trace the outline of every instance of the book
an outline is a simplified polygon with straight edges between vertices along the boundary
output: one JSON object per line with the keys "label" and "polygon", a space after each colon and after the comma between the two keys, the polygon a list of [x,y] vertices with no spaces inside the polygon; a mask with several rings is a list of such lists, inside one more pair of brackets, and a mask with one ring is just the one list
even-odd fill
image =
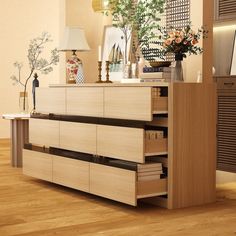
{"label": "book", "polygon": [[143,73],[148,73],[159,72],[163,72],[165,67],[144,67],[143,69]]}
{"label": "book", "polygon": [[140,73],[139,77],[141,78],[139,79],[162,79],[163,77],[163,72],[152,72],[148,73]]}
{"label": "book", "polygon": [[165,79],[140,79],[140,81],[141,83],[146,82],[165,82]]}

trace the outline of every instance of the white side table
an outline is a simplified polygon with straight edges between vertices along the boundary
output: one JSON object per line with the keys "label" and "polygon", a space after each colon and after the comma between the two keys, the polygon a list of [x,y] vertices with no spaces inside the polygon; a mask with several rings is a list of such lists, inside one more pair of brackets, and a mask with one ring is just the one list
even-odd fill
{"label": "white side table", "polygon": [[1,118],[9,120],[11,121],[11,165],[14,167],[22,167],[22,150],[24,146],[25,143],[28,143],[29,137],[29,122],[30,114],[3,114]]}

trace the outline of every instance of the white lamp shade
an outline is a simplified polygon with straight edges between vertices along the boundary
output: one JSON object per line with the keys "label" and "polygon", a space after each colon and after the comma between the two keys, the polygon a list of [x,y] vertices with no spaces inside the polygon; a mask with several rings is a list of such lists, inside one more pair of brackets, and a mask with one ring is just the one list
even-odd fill
{"label": "white lamp shade", "polygon": [[60,44],[59,50],[64,51],[70,51],[74,50],[79,51],[86,51],[90,50],[90,48],[87,42],[84,31],[83,29],[76,27],[66,27],[63,39]]}

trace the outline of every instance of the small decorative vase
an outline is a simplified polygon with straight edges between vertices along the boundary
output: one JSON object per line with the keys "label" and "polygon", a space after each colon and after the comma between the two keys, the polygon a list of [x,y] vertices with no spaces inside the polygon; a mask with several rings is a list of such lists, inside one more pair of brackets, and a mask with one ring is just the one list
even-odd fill
{"label": "small decorative vase", "polygon": [[184,81],[183,74],[182,62],[183,58],[183,54],[182,53],[179,53],[175,54],[175,67],[173,68],[172,79],[174,81],[178,81],[182,82]]}
{"label": "small decorative vase", "polygon": [[29,106],[28,105],[28,93],[26,92],[20,92],[19,103],[19,112],[22,113],[28,113]]}

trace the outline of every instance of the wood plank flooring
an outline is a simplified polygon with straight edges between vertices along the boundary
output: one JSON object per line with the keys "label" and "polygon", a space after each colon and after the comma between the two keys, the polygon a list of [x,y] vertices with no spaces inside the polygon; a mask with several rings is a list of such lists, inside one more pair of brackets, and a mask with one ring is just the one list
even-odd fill
{"label": "wood plank flooring", "polygon": [[222,185],[217,188],[217,203],[202,206],[175,210],[168,210],[142,203],[136,208],[105,199],[38,180],[22,175],[21,169],[10,167],[10,150],[8,141],[0,141],[0,236],[20,235],[21,236],[85,236],[95,235],[118,236],[174,236],[178,235],[185,236],[223,236],[232,235],[236,236],[236,183]]}

